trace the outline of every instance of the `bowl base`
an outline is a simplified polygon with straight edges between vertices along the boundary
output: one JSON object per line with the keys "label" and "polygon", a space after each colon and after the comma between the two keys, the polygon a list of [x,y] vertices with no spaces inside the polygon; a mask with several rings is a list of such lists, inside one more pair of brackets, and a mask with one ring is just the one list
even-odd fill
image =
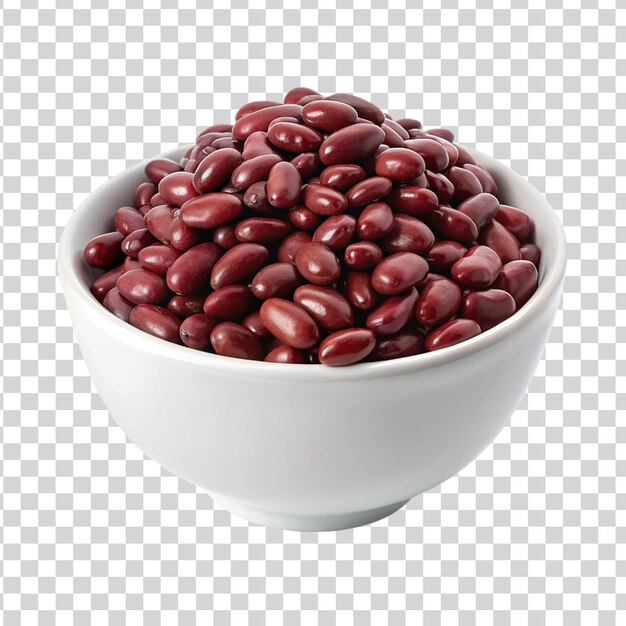
{"label": "bowl base", "polygon": [[250,506],[242,502],[219,496],[211,495],[214,502],[231,513],[252,523],[264,526],[283,530],[310,531],[314,532],[323,531],[334,531],[352,528],[372,523],[388,516],[400,509],[409,501],[407,500],[376,508],[338,515],[303,516],[286,514],[269,511]]}

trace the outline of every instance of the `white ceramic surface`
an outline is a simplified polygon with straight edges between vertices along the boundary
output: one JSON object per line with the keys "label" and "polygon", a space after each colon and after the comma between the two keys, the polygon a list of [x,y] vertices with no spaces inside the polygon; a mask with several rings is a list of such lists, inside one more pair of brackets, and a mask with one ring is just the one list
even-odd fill
{"label": "white ceramic surface", "polygon": [[[537,242],[542,249],[539,288],[529,302],[510,319],[474,339],[440,351],[390,361],[339,368],[262,363],[220,357],[162,341],[125,324],[102,307],[87,289],[96,272],[85,264],[81,250],[89,239],[112,228],[112,217],[117,207],[131,203],[135,186],[144,179],[142,163],[111,179],[88,197],[70,219],[59,244],[58,271],[81,351],[100,395],[117,423],[146,454],[175,474],[207,490],[225,508],[256,523],[296,530],[334,530],[365,524],[389,515],[413,497],[456,474],[488,445],[507,422],[524,395],[540,359],[559,304],[565,267],[565,242],[562,226],[543,196],[517,174],[483,154],[475,156],[496,178],[504,200],[529,212],[536,224]],[[164,155],[180,159],[184,147]]]}

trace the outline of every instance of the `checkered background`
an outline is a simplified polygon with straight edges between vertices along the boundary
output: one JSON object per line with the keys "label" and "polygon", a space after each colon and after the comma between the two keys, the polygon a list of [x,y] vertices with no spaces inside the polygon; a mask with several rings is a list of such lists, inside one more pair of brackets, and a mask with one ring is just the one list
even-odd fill
{"label": "checkered background", "polygon": [[[198,9],[187,0],[144,9],[137,0],[72,4],[65,0],[5,0],[2,16],[1,188],[3,413],[0,434],[0,623],[7,624],[300,624],[497,624],[626,624],[626,437],[625,414],[626,194],[626,44],[626,12],[617,0],[586,0],[569,10],[534,0],[529,11],[505,0],[494,9],[484,0],[466,8],[421,9],[422,1],[356,3],[279,3],[249,10],[241,0]],[[164,471],[125,438],[91,386],[55,276],[55,245],[74,208],[94,187],[134,162],[193,139],[199,127],[228,120],[247,99],[276,98],[298,83],[327,92],[352,91],[371,98],[394,115],[407,114],[457,130],[460,140],[505,161],[545,193],[565,224],[570,258],[563,302],[540,368],[510,425],[478,459],[440,487],[419,496],[394,516],[371,526],[336,533],[304,534],[254,527],[214,506],[209,496]]]}

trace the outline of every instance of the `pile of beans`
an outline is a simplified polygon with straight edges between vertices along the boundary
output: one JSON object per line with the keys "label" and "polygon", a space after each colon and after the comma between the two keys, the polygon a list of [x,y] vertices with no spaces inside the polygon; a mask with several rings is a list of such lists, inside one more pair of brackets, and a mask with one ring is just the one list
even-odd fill
{"label": "pile of beans", "polygon": [[417,119],[392,119],[371,102],[344,92],[325,97],[310,89],[297,87],[286,94],[283,102],[251,101],[237,112],[234,124],[215,125],[203,130],[180,162],[158,157],[145,166],[146,180],[137,187],[133,205],[117,209],[113,231],[95,237],[85,246],[84,257],[91,266],[108,270],[94,280],[90,291],[109,311],[137,328],[168,341],[230,357],[298,364],[317,363],[335,366],[397,358],[445,348],[475,336],[512,316],[535,292],[540,249],[532,242],[533,222],[521,209],[499,203],[496,182],[445,129],[425,130]]}

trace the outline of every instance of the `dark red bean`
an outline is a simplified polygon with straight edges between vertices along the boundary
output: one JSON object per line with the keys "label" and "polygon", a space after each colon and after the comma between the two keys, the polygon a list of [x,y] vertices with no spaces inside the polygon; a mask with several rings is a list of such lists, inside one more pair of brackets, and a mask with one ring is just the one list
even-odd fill
{"label": "dark red bean", "polygon": [[292,302],[281,298],[270,298],[261,305],[260,314],[262,323],[274,336],[286,344],[295,348],[304,349],[309,348],[316,344],[319,339],[319,330],[313,319],[303,308]]}
{"label": "dark red bean", "polygon": [[452,200],[453,203],[458,204],[471,197],[480,194],[483,190],[479,180],[473,173],[468,170],[461,167],[453,166],[445,171],[445,175],[454,186],[455,190]]}
{"label": "dark red bean", "polygon": [[359,116],[360,117],[370,121],[377,125],[382,124],[386,119],[384,114],[381,109],[372,103],[364,99],[349,93],[337,93],[324,98],[326,100],[342,102],[354,108]]}
{"label": "dark red bean", "polygon": [[197,138],[198,139],[204,135],[213,132],[232,132],[232,124],[215,124],[206,128],[198,133]]}
{"label": "dark red bean", "polygon": [[234,170],[231,177],[231,184],[237,189],[242,190],[246,189],[255,182],[267,180],[270,172],[273,166],[282,161],[281,157],[273,154],[264,154],[245,161]]}
{"label": "dark red bean", "polygon": [[480,334],[482,329],[475,321],[467,319],[454,319],[431,331],[427,336],[425,342],[425,347],[427,351],[433,351],[451,346],[467,340]]}
{"label": "dark red bean", "polygon": [[382,143],[385,135],[383,130],[377,126],[366,124],[354,124],[332,133],[322,144],[319,151],[320,160],[326,165],[330,165],[342,163],[352,163],[360,161],[375,153],[378,148]]}
{"label": "dark red bean", "polygon": [[282,345],[275,348],[268,353],[265,358],[266,362],[300,364],[308,364],[309,362],[306,352],[297,349],[287,345]]}
{"label": "dark red bean", "polygon": [[379,245],[385,254],[391,254],[399,252],[410,252],[415,254],[426,255],[431,248],[435,240],[434,235],[427,225],[410,215],[397,214],[393,217],[392,230],[381,240]]}
{"label": "dark red bean", "polygon": [[145,226],[155,238],[164,243],[170,243],[172,224],[175,217],[174,206],[165,204],[154,207],[147,212],[145,216]]}
{"label": "dark red bean", "polygon": [[122,296],[117,288],[113,287],[106,295],[103,301],[103,306],[117,317],[125,322],[129,321],[130,314],[135,305]]}
{"label": "dark red bean", "polygon": [[448,142],[454,142],[454,133],[448,129],[444,128],[433,128],[428,130],[427,128],[426,133],[442,138]]}
{"label": "dark red bean", "polygon": [[179,215],[178,215],[172,220],[170,232],[170,244],[175,248],[181,251],[185,251],[202,241],[203,231],[186,225],[181,219]]}
{"label": "dark red bean", "polygon": [[243,202],[248,208],[258,213],[269,214],[273,212],[273,208],[269,203],[267,197],[267,181],[258,181],[247,188],[244,195]]}
{"label": "dark red bean", "polygon": [[242,325],[231,322],[224,322],[217,325],[211,333],[210,340],[216,354],[234,358],[254,360],[263,360],[265,353],[261,340],[250,331]]}
{"label": "dark red bean", "polygon": [[296,103],[303,107],[307,104],[311,102],[324,99],[323,96],[319,95],[315,95],[311,94],[303,97]]}
{"label": "dark red bean", "polygon": [[415,288],[412,287],[409,291],[401,295],[386,298],[383,302],[368,315],[366,321],[366,325],[376,336],[387,335],[392,335],[400,331],[409,321],[414,315],[418,294]]}
{"label": "dark red bean", "polygon": [[231,224],[226,224],[213,230],[212,238],[213,242],[217,244],[225,250],[231,249],[240,243],[235,234],[236,227]]}
{"label": "dark red bean", "polygon": [[346,248],[352,239],[356,228],[356,221],[354,217],[344,214],[328,217],[315,231],[311,241],[323,243],[334,251],[340,251]]}
{"label": "dark red bean", "polygon": [[424,161],[426,169],[432,172],[441,172],[448,168],[449,162],[449,158],[448,153],[445,147],[437,141],[431,138],[416,138],[410,139],[404,142],[405,147],[418,153]]}
{"label": "dark red bean", "polygon": [[434,173],[427,170],[426,169],[425,174],[428,186],[437,196],[440,203],[448,203],[452,198],[454,194],[454,187],[450,181],[441,173]]}
{"label": "dark red bean", "polygon": [[232,284],[241,282],[254,276],[267,262],[269,258],[269,253],[266,247],[256,243],[242,243],[227,251],[216,263],[212,268],[210,281],[213,289],[218,289]]}
{"label": "dark red bean", "polygon": [[371,281],[371,276],[368,272],[349,271],[346,278],[345,296],[354,308],[361,311],[368,311],[374,308],[378,302],[378,296],[372,286]]}
{"label": "dark red bean", "polygon": [[302,282],[302,278],[294,265],[290,263],[282,262],[267,265],[259,270],[254,277],[251,284],[251,289],[254,295],[261,300],[265,300],[276,297],[283,298],[290,296]]}
{"label": "dark red bean", "polygon": [[304,97],[309,96],[313,96],[320,97],[322,95],[312,89],[305,87],[295,87],[286,93],[284,97],[284,104],[295,104]]}
{"label": "dark red bean", "polygon": [[179,216],[183,223],[192,228],[207,229],[214,228],[230,222],[237,218],[240,214],[242,210],[242,202],[237,196],[221,192],[213,192],[192,199],[184,204],[180,210]]}
{"label": "dark red bean", "polygon": [[389,118],[385,120],[384,124],[393,130],[404,140],[408,140],[410,137],[406,129],[399,124],[393,120]]}
{"label": "dark red bean", "polygon": [[119,265],[124,261],[125,256],[122,250],[121,245],[125,237],[122,233],[116,231],[96,236],[91,239],[84,248],[84,257],[87,263],[93,267],[109,269]]}
{"label": "dark red bean", "polygon": [[104,299],[109,291],[114,288],[118,278],[123,274],[125,270],[122,264],[112,269],[97,277],[91,285],[90,290],[92,294],[99,302],[103,302]]}
{"label": "dark red bean", "polygon": [[268,131],[274,125],[278,123],[285,122],[287,122],[297,124],[301,124],[301,120],[297,119],[299,118],[293,117],[284,116],[282,117],[276,118],[270,122],[270,123],[268,127]]}
{"label": "dark red bean", "polygon": [[317,152],[307,152],[299,154],[292,159],[291,163],[298,171],[302,179],[308,179],[320,172],[322,165]]}
{"label": "dark red bean", "polygon": [[380,263],[382,259],[382,251],[379,246],[372,242],[368,241],[363,241],[351,244],[345,249],[344,258],[345,264],[351,269],[359,271],[370,270]]}
{"label": "dark red bean", "polygon": [[385,132],[384,144],[392,148],[403,148],[404,144],[404,139],[392,128],[385,122],[381,125],[381,129]]}
{"label": "dark red bean", "polygon": [[409,252],[398,252],[387,257],[378,264],[372,273],[372,286],[379,294],[386,295],[399,295],[425,278],[428,272],[428,263],[421,257],[416,254]]}
{"label": "dark red bean", "polygon": [[302,118],[305,123],[326,133],[332,133],[340,129],[355,123],[358,117],[357,112],[353,107],[342,102],[326,100],[318,100],[305,105],[302,110]]}
{"label": "dark red bean", "polygon": [[461,243],[470,243],[476,240],[478,236],[478,230],[476,225],[472,219],[452,208],[441,205],[427,217],[429,226],[442,238],[460,242]]}
{"label": "dark red bean", "polygon": [[159,193],[156,193],[156,194],[152,196],[150,200],[150,204],[152,207],[159,206],[167,203],[165,203],[165,202]]}
{"label": "dark red bean", "polygon": [[320,174],[320,180],[321,184],[331,187],[342,192],[352,187],[359,182],[364,181],[367,175],[365,171],[361,166],[354,164],[339,164],[326,167]]}
{"label": "dark red bean", "polygon": [[[275,101],[271,101],[252,101],[245,104],[239,109],[235,115],[235,121],[236,121],[249,114],[263,109],[278,106],[282,103]],[[232,133],[232,126],[230,130]]]}
{"label": "dark red bean", "polygon": [[239,321],[248,314],[254,306],[258,305],[258,301],[247,286],[238,284],[234,284],[219,289],[208,295],[204,303],[203,308],[204,313],[218,320]]}
{"label": "dark red bean", "polygon": [[475,223],[479,230],[492,219],[498,210],[499,202],[495,196],[487,193],[480,193],[467,199],[457,206],[457,210],[471,218]]}
{"label": "dark red bean", "polygon": [[538,280],[538,274],[536,266],[531,262],[527,260],[516,260],[508,263],[502,267],[497,278],[493,284],[494,288],[503,290],[509,293],[514,299],[518,309],[524,305],[530,298],[537,288]]}
{"label": "dark red bean", "polygon": [[491,174],[480,166],[469,163],[465,163],[462,167],[473,173],[479,181],[484,192],[490,193],[498,198],[498,188],[496,183]]}
{"label": "dark red bean", "polygon": [[425,188],[414,186],[404,186],[394,189],[388,196],[386,201],[395,211],[419,217],[430,214],[440,205],[437,196],[431,191]]}
{"label": "dark red bean", "polygon": [[174,292],[180,295],[189,296],[205,293],[209,288],[209,280],[213,269],[222,253],[222,249],[216,244],[212,242],[206,242],[191,248],[176,259],[167,271],[167,285]]}
{"label": "dark red bean", "polygon": [[303,153],[318,150],[322,143],[324,138],[319,132],[312,128],[298,124],[285,122],[281,122],[271,126],[268,131],[268,138],[271,143],[279,149],[287,152],[296,153]]}
{"label": "dark red bean", "polygon": [[318,184],[309,184],[304,187],[302,194],[302,200],[307,208],[315,214],[327,216],[334,215],[345,211],[348,204],[346,197],[341,193],[333,188]]}
{"label": "dark red bean", "polygon": [[278,209],[290,209],[296,206],[300,196],[302,180],[300,174],[294,165],[288,162],[281,162],[275,164],[270,170],[266,189],[267,199],[270,205]]}
{"label": "dark red bean", "polygon": [[232,148],[223,148],[216,151],[206,156],[199,164],[194,173],[192,181],[195,189],[199,194],[205,194],[209,192],[216,191],[228,182],[233,172],[242,162],[242,156],[240,152]]}
{"label": "dark red bean", "polygon": [[435,242],[429,251],[426,258],[432,271],[447,274],[450,270],[454,263],[463,257],[467,251],[466,247],[455,241],[441,240]]}
{"label": "dark red bean", "polygon": [[256,309],[246,316],[241,323],[252,332],[261,339],[265,339],[271,337],[271,333],[263,326],[260,316],[260,311]]}
{"label": "dark red bean", "polygon": [[174,295],[169,301],[167,307],[170,311],[179,317],[184,318],[202,312],[206,295],[194,296],[188,296]]}
{"label": "dark red bean", "polygon": [[455,148],[456,147],[459,154],[457,161],[457,166],[463,167],[467,164],[477,165],[475,160],[471,154],[460,144],[455,144]]}
{"label": "dark red bean", "polygon": [[390,336],[384,336],[377,339],[375,346],[369,357],[369,360],[376,361],[380,361],[394,359],[419,354],[424,351],[424,335],[418,331],[403,331]]}
{"label": "dark red bean", "polygon": [[243,148],[242,142],[237,141],[230,137],[223,137],[218,139],[217,139],[211,143],[211,147],[215,149],[215,150],[232,149],[236,151],[241,155]]}
{"label": "dark red bean", "polygon": [[267,137],[267,133],[263,131],[259,131],[251,134],[245,141],[242,155],[244,160],[249,160],[258,156],[272,154],[280,157],[280,154],[269,141]]}
{"label": "dark red bean", "polygon": [[443,146],[446,151],[448,155],[448,167],[454,166],[457,161],[458,157],[458,150],[452,143],[448,141],[444,138],[436,135],[428,135],[427,137],[434,140],[438,143]]}
{"label": "dark red bean", "polygon": [[476,289],[483,289],[489,287],[495,280],[498,275],[502,264],[498,255],[490,248],[486,246],[481,245],[470,248],[463,258],[455,262],[451,269],[451,276],[458,283],[464,286]]}
{"label": "dark red bean", "polygon": [[305,244],[311,242],[312,238],[310,234],[301,231],[287,235],[280,244],[276,252],[276,259],[280,262],[287,262],[295,264],[295,259],[300,248]]}
{"label": "dark red bean", "polygon": [[310,231],[315,229],[322,223],[322,218],[314,213],[304,206],[299,206],[289,211],[287,217],[290,223],[297,229],[305,231]]}
{"label": "dark red bean", "polygon": [[192,198],[198,195],[193,185],[193,174],[189,172],[175,172],[163,178],[159,184],[159,193],[166,203],[179,207]]}
{"label": "dark red bean", "polygon": [[367,329],[359,328],[348,328],[336,332],[328,336],[321,342],[318,353],[320,363],[330,366],[343,366],[353,364],[363,360],[371,353],[375,345],[375,338],[373,333]]}
{"label": "dark red bean", "polygon": [[336,330],[354,325],[353,313],[348,301],[337,291],[333,288],[307,284],[297,288],[293,297],[294,301],[309,313],[318,326],[326,330]]}
{"label": "dark red bean", "polygon": [[267,217],[253,217],[244,220],[238,223],[235,229],[235,236],[239,242],[248,243],[269,243],[283,239],[290,229],[290,225],[288,221]]}
{"label": "dark red bean", "polygon": [[137,210],[130,207],[120,207],[115,214],[114,220],[115,228],[121,233],[126,236],[135,231],[146,227],[143,215]]}
{"label": "dark red bean", "polygon": [[156,194],[158,190],[157,185],[151,182],[144,182],[139,184],[135,192],[134,197],[134,204],[137,209],[143,206],[150,204],[150,200],[154,194]]}
{"label": "dark red bean", "polygon": [[539,262],[541,257],[541,252],[537,245],[530,243],[526,243],[520,247],[520,252],[522,259],[527,260],[531,262],[537,267],[539,266]]}
{"label": "dark red bean", "polygon": [[122,266],[124,272],[126,272],[135,269],[139,269],[142,267],[138,260],[132,258],[127,256]]}
{"label": "dark red bean", "polygon": [[456,314],[461,306],[462,294],[461,290],[457,284],[450,280],[444,278],[431,282],[421,289],[418,300],[416,310],[416,318],[419,323],[427,327],[434,327],[446,322]]}
{"label": "dark red bean", "polygon": [[411,129],[422,129],[422,123],[416,119],[408,118],[402,118],[394,121],[403,128],[408,131]]}
{"label": "dark red bean", "polygon": [[516,309],[516,304],[514,298],[510,294],[503,290],[497,289],[490,289],[483,291],[477,291],[467,294],[463,299],[463,304],[461,313],[464,318],[471,319],[478,323],[482,332],[488,330],[513,315]]}
{"label": "dark red bean", "polygon": [[521,255],[518,241],[504,226],[497,221],[493,220],[482,230],[479,241],[496,252],[504,264],[514,260],[521,260]]}
{"label": "dark red bean", "polygon": [[164,301],[170,293],[165,280],[162,276],[142,268],[128,271],[122,274],[117,281],[116,286],[124,297],[135,304],[158,304]]}
{"label": "dark red bean", "polygon": [[189,347],[197,350],[206,351],[211,347],[211,333],[217,324],[216,320],[200,313],[189,316],[179,326],[179,332],[182,342]]}
{"label": "dark red bean", "polygon": [[153,244],[157,240],[148,229],[144,228],[135,231],[126,236],[121,245],[123,252],[128,256],[134,259],[138,257],[139,252],[143,249]]}
{"label": "dark red bean", "polygon": [[500,205],[495,214],[494,218],[519,240],[524,240],[530,237],[533,232],[533,223],[530,217],[521,210],[511,206],[505,205]]}
{"label": "dark red bean", "polygon": [[375,176],[358,183],[348,190],[346,196],[348,202],[348,206],[352,208],[364,206],[385,198],[391,192],[392,186],[391,180],[379,176]]}
{"label": "dark red bean", "polygon": [[148,162],[145,167],[145,174],[150,181],[158,185],[163,178],[175,172],[179,172],[181,169],[180,165],[171,159],[159,158],[158,159],[154,159]]}
{"label": "dark red bean", "polygon": [[[145,216],[153,206],[151,204],[147,204],[147,205],[140,206],[138,210],[140,212],[142,216]],[[156,194],[157,196],[159,195],[157,194]]]}
{"label": "dark red bean", "polygon": [[357,233],[360,239],[365,240],[377,240],[382,238],[391,232],[394,223],[393,220],[394,216],[389,205],[383,202],[377,202],[365,207],[358,218],[357,223]]}
{"label": "dark red bean", "polygon": [[341,273],[341,266],[339,260],[330,248],[323,244],[318,242],[310,242],[301,246],[296,255],[296,266],[304,278],[313,284],[324,285],[329,285],[337,281]]}
{"label": "dark red bean", "polygon": [[286,104],[284,105],[272,106],[260,109],[244,116],[238,119],[233,126],[232,133],[237,140],[244,141],[253,133],[259,131],[267,131],[270,122],[277,117],[289,116],[290,117],[300,117],[302,107],[294,104]]}
{"label": "dark red bean", "polygon": [[391,148],[383,152],[377,159],[375,165],[376,174],[386,178],[394,182],[405,182],[420,176],[424,173],[425,167],[423,158],[417,153],[411,150],[398,147],[400,148]]}
{"label": "dark red bean", "polygon": [[172,313],[167,309],[151,304],[142,303],[134,307],[129,316],[129,320],[130,324],[143,331],[170,342],[180,344],[181,342],[179,332],[180,320]]}

